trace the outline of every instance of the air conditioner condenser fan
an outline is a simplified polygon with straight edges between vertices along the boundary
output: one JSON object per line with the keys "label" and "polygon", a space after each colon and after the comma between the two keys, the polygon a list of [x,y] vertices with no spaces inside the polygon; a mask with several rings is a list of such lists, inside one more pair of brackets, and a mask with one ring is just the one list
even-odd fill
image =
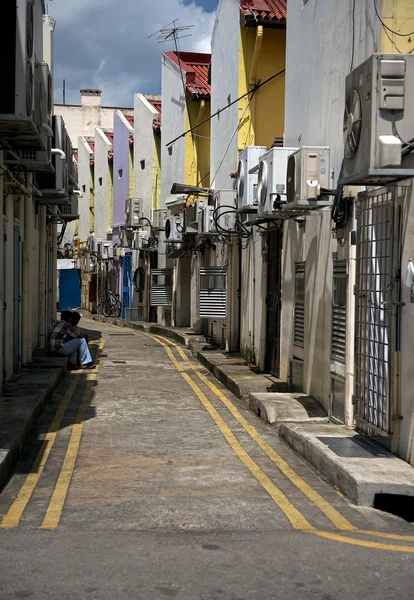
{"label": "air conditioner condenser fan", "polygon": [[344,132],[344,153],[346,158],[352,159],[355,155],[359,145],[362,122],[362,109],[360,97],[358,93],[355,89],[352,89],[348,95],[345,105],[343,130]]}

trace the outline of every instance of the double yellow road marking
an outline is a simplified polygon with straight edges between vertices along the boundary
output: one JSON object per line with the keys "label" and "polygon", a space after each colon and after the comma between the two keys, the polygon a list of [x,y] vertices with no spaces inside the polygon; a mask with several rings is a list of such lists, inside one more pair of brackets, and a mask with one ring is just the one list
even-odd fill
{"label": "double yellow road marking", "polygon": [[[360,530],[355,526],[313,488],[302,479],[290,466],[242,415],[225,394],[210,381],[187,356],[180,346],[169,340],[165,341],[158,336],[144,334],[163,346],[173,364],[192,389],[215,422],[223,435],[235,453],[283,512],[294,528],[303,532],[308,532],[328,540],[361,547],[407,553],[414,553],[414,546],[405,546],[361,539],[351,536],[356,534],[409,542],[414,542],[414,536]],[[293,505],[285,495],[250,457],[238,441],[228,426],[196,383],[191,378],[172,352],[171,347],[175,349],[187,365],[227,408],[232,415],[280,470],[331,522],[341,533],[319,530],[309,523],[302,513]]]}
{"label": "double yellow road marking", "polygon": [[[57,436],[60,427],[75,390],[80,379],[78,374],[74,373],[72,381],[69,386],[55,415],[31,470],[17,496],[0,524],[1,528],[13,528],[18,526],[29,501],[41,476]],[[72,432],[63,466],[56,486],[48,507],[42,528],[53,529],[58,525],[74,468],[83,428],[84,419],[91,400],[93,387],[97,376],[99,364],[89,373],[87,384]],[[97,362],[105,341],[101,340],[97,352]]]}

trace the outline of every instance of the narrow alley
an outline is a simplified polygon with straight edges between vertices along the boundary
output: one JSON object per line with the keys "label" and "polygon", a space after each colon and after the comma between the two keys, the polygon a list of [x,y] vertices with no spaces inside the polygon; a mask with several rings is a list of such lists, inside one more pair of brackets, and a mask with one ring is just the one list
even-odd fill
{"label": "narrow alley", "polygon": [[98,367],[88,374],[80,371],[69,372],[55,392],[53,400],[39,418],[11,478],[0,496],[1,535],[1,598],[87,598],[108,599],[125,598],[154,599],[169,597],[194,599],[303,598],[345,599],[371,596],[374,588],[376,600],[392,598],[397,588],[408,597],[412,588],[412,557],[414,542],[411,525],[395,517],[370,509],[354,507],[321,479],[278,438],[275,429],[269,428],[218,383],[185,349],[165,339],[85,319]]}

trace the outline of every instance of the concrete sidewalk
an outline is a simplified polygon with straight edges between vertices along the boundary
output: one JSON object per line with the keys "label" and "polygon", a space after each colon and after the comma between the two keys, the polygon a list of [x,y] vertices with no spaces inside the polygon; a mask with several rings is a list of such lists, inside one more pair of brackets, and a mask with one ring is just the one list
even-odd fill
{"label": "concrete sidewalk", "polygon": [[3,388],[3,393],[0,397],[0,490],[4,485],[9,477],[14,465],[18,459],[35,423],[43,408],[51,397],[54,390],[66,372],[67,364],[67,358],[48,357],[43,351],[36,351],[33,356],[33,361],[19,370]]}

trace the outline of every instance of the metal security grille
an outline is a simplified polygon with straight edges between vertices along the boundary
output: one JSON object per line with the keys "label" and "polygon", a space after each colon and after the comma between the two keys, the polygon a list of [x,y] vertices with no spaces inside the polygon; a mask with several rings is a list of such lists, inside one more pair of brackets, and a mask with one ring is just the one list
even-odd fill
{"label": "metal security grille", "polygon": [[396,189],[389,188],[365,192],[358,195],[357,246],[356,303],[356,354],[355,385],[356,417],[385,432],[390,432],[390,396],[392,347],[391,343],[393,303],[393,293],[397,287],[394,259],[394,213],[397,196]]}
{"label": "metal security grille", "polygon": [[304,348],[304,336],[305,314],[305,262],[296,263],[295,268],[295,291],[294,314],[294,346],[301,348]]}
{"label": "metal security grille", "polygon": [[151,269],[150,286],[150,306],[171,306],[172,302],[172,269]]}
{"label": "metal security grille", "polygon": [[227,314],[227,269],[224,267],[200,267],[199,294],[199,318],[216,318],[225,319]]}
{"label": "metal security grille", "polygon": [[346,329],[347,285],[347,265],[345,260],[335,260],[333,263],[333,297],[332,322],[331,359],[337,362],[345,364],[346,360]]}

